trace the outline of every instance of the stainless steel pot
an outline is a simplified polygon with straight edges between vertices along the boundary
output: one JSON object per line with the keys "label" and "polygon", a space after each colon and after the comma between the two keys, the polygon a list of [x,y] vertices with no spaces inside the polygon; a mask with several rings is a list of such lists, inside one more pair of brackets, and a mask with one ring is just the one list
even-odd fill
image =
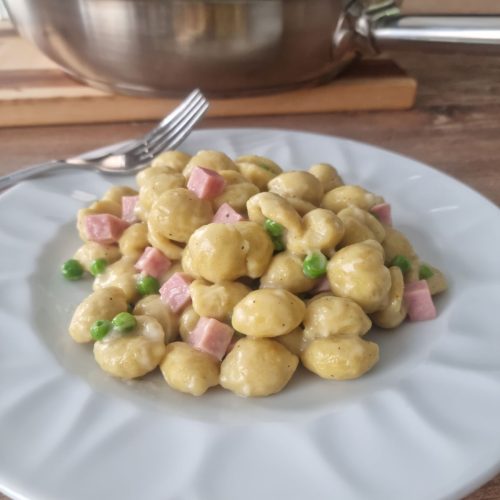
{"label": "stainless steel pot", "polygon": [[325,81],[335,76],[358,54],[375,54],[387,48],[396,49],[409,46],[427,48],[438,46],[462,50],[500,51],[500,18],[496,16],[401,16],[398,6],[394,0],[66,0],[5,0],[10,16],[21,34],[33,42],[49,57],[70,74],[92,86],[121,93],[152,96],[177,94],[196,87],[211,95],[234,95],[244,93],[260,93]]}

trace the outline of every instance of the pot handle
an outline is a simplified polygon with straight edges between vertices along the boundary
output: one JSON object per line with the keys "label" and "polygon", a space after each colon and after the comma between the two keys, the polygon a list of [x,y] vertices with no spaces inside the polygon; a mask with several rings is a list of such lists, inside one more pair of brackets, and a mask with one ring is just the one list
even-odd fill
{"label": "pot handle", "polygon": [[358,28],[371,38],[372,44],[376,51],[408,49],[419,49],[435,51],[450,51],[479,52],[483,54],[500,54],[500,15],[432,15],[404,16],[396,15],[394,16],[383,16],[377,19],[364,19],[369,25],[363,26],[363,19],[358,21]]}

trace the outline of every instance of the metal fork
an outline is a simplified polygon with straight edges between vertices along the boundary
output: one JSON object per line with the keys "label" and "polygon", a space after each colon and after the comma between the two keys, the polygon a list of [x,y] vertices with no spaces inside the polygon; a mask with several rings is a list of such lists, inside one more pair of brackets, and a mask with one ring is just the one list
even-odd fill
{"label": "metal fork", "polygon": [[199,89],[196,89],[177,107],[170,113],[155,127],[142,138],[108,147],[105,153],[84,153],[78,156],[62,160],[55,160],[32,166],[5,176],[0,177],[0,190],[7,188],[22,180],[55,170],[66,168],[88,168],[108,173],[127,174],[138,171],[150,163],[153,158],[166,149],[174,149],[187,137],[195,125],[202,117],[210,105]]}

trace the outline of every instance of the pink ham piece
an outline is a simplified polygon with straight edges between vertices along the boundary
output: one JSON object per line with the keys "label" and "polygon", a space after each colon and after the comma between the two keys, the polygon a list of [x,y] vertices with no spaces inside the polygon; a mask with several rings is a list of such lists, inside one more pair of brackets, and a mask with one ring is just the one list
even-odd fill
{"label": "pink ham piece", "polygon": [[138,194],[134,196],[123,196],[121,200],[122,206],[122,214],[121,218],[127,222],[131,224],[139,221],[136,215],[135,211],[139,198]]}
{"label": "pink ham piece", "polygon": [[326,276],[322,278],[321,279],[318,283],[311,291],[311,293],[316,294],[318,294],[324,292],[329,292],[331,291],[331,287],[328,279]]}
{"label": "pink ham piece", "polygon": [[386,203],[382,203],[376,205],[371,208],[370,212],[378,218],[382,223],[387,225],[392,226],[391,204]]}
{"label": "pink ham piece", "polygon": [[143,253],[135,265],[135,268],[146,275],[152,276],[158,279],[162,274],[170,268],[172,264],[170,260],[159,250],[150,246],[145,248]]}
{"label": "pink ham piece", "polygon": [[185,307],[191,300],[189,288],[190,284],[193,280],[188,274],[180,272],[176,272],[163,284],[159,291],[162,302],[170,307],[170,308],[175,314]]}
{"label": "pink ham piece", "polygon": [[188,341],[194,348],[207,353],[215,357],[221,361],[231,341],[234,331],[231,327],[213,318],[205,317],[201,317],[193,330],[190,332]]}
{"label": "pink ham piece", "polygon": [[208,200],[216,197],[223,192],[227,181],[216,171],[200,167],[195,167],[192,171],[187,184],[187,188],[191,191],[195,193],[198,198]]}
{"label": "pink ham piece", "polygon": [[111,214],[93,214],[85,217],[85,230],[88,240],[96,242],[105,245],[114,243],[118,241],[124,231],[129,225],[127,222]]}
{"label": "pink ham piece", "polygon": [[436,308],[435,308],[428,284],[426,280],[421,280],[411,283],[405,284],[404,295],[404,299],[408,308],[408,316],[411,321],[423,321],[433,319],[437,316]]}
{"label": "pink ham piece", "polygon": [[217,223],[233,223],[245,220],[244,216],[237,212],[227,203],[223,203],[218,209],[214,215],[212,222]]}

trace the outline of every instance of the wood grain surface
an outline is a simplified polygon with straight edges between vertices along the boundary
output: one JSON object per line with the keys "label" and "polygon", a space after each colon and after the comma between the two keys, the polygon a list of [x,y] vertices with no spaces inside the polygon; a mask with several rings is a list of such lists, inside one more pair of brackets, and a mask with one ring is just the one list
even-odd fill
{"label": "wood grain surface", "polygon": [[[402,66],[418,79],[419,89],[415,108],[411,111],[375,112],[356,112],[314,115],[207,119],[202,128],[244,126],[277,127],[312,131],[360,140],[407,155],[429,164],[468,184],[500,206],[500,58],[457,55],[432,55],[409,53],[394,56]],[[129,123],[113,125],[46,127],[0,130],[0,173],[7,173],[23,166],[57,157],[65,157],[86,150],[139,135],[150,127],[151,123]],[[466,500],[500,500],[500,478],[500,474],[468,496]],[[490,6],[499,10],[499,0],[490,0]],[[487,10],[488,0],[477,3]],[[470,7],[471,2],[460,2],[463,8]],[[0,493],[0,500],[8,499]]]}
{"label": "wood grain surface", "polygon": [[[0,127],[15,126],[126,122],[133,120],[159,120],[179,103],[179,99],[167,99],[121,96],[91,88],[67,76],[64,72],[37,50],[35,46],[18,36],[9,23],[0,23]],[[389,60],[381,57],[354,61],[338,78],[320,86],[310,86],[265,95],[227,99],[212,99],[207,115],[215,117],[320,113],[336,111],[353,111],[408,109],[415,103],[416,81]]]}

